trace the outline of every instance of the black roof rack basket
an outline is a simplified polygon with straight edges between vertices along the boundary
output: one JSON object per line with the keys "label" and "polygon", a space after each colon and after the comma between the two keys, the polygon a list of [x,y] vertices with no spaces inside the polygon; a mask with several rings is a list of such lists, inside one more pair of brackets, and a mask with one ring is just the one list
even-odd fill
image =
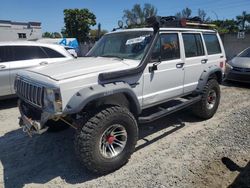
{"label": "black roof rack basket", "polygon": [[213,24],[203,23],[202,20],[198,17],[178,19],[178,18],[174,16],[170,16],[164,17],[156,16],[158,17],[151,17],[146,19],[147,26],[152,27],[157,30],[162,27],[175,27],[188,28],[192,28],[209,29],[213,28],[216,26]]}

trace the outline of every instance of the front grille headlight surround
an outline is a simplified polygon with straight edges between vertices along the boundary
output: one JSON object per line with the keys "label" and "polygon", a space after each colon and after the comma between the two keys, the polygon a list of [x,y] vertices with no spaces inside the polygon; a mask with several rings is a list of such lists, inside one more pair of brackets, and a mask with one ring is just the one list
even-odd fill
{"label": "front grille headlight surround", "polygon": [[44,93],[44,109],[49,112],[58,113],[62,112],[62,100],[60,90],[59,88],[45,88]]}

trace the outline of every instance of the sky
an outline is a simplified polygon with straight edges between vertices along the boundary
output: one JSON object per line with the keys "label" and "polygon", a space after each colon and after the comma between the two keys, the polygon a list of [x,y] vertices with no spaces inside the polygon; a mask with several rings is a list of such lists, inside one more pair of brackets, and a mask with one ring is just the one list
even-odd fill
{"label": "sky", "polygon": [[[157,0],[151,1],[139,0],[135,1],[129,0],[89,0],[22,0],[1,0],[0,11],[0,20],[22,21],[37,21],[42,23],[43,32],[47,31],[50,32],[60,32],[64,25],[63,16],[63,10],[71,8],[86,8],[95,14],[97,23],[101,23],[102,29],[105,29],[109,31],[116,27],[118,20],[122,20],[123,10],[132,8],[134,4],[138,3],[142,5],[145,3],[153,4],[158,10],[158,15],[162,16],[175,15],[175,13],[181,11],[184,7],[189,7],[192,11],[192,16],[196,16],[199,8],[205,10],[209,17],[213,19],[231,19],[241,14],[244,10],[250,13],[250,0],[185,0]],[[96,24],[93,28],[97,28]]]}

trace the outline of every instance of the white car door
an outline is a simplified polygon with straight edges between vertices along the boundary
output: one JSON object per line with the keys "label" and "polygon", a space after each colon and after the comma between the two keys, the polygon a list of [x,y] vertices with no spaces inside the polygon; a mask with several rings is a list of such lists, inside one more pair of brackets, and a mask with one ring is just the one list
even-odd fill
{"label": "white car door", "polygon": [[186,32],[188,33],[182,33],[183,43],[184,43],[185,59],[185,63],[184,67],[185,71],[184,86],[184,94],[194,91],[196,88],[202,72],[205,70],[207,61],[207,57],[205,53],[204,46],[201,35],[201,33],[192,33]]}
{"label": "white car door", "polygon": [[10,83],[10,73],[9,64],[10,64],[6,57],[7,52],[5,46],[0,46],[0,97],[2,96],[9,95],[11,94]]}
{"label": "white car door", "polygon": [[[183,70],[184,62],[181,57],[180,42],[180,34],[177,32],[165,32],[161,33],[157,43],[154,49],[152,54],[151,61],[147,66],[144,72],[143,100],[143,108],[148,107],[155,104],[160,103],[183,94],[184,69]],[[151,71],[149,70],[154,64],[157,66],[157,70]]]}

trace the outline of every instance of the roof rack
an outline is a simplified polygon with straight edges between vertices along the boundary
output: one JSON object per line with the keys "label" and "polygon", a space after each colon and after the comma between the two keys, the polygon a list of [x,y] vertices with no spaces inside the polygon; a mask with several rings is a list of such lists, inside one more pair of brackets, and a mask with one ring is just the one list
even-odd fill
{"label": "roof rack", "polygon": [[150,17],[146,19],[147,26],[152,27],[153,27],[155,31],[157,31],[162,27],[173,27],[190,28],[194,28],[207,29],[211,29],[215,27],[217,25],[211,24],[203,23],[201,19],[199,17],[195,17],[186,19],[187,18],[178,19],[178,18],[174,16],[170,16],[164,17],[156,16],[158,17]]}

